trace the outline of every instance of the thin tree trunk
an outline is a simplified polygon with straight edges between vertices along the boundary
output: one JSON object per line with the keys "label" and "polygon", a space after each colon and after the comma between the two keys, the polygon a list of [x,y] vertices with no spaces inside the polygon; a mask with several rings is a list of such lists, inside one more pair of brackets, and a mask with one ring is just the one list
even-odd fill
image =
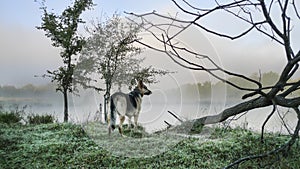
{"label": "thin tree trunk", "polygon": [[64,122],[68,122],[68,94],[67,90],[65,90],[63,91],[64,101]]}
{"label": "thin tree trunk", "polygon": [[107,113],[107,107],[106,94],[104,96],[104,120],[106,124],[108,122]]}
{"label": "thin tree trunk", "polygon": [[65,80],[65,84],[64,82],[63,85],[64,90],[63,88],[64,102],[64,122],[68,122],[68,115],[69,117],[68,112],[68,87],[72,82],[72,75],[68,73],[70,73],[72,70],[72,74],[73,74],[73,72],[71,64],[71,59],[72,53],[70,53],[68,54],[68,58],[67,62],[68,60],[67,75],[66,73],[63,80]]}
{"label": "thin tree trunk", "polygon": [[108,107],[110,96],[111,84],[110,82],[106,82],[106,91],[104,95],[104,118],[106,123],[108,123],[108,112],[107,112],[108,110],[107,105]]}

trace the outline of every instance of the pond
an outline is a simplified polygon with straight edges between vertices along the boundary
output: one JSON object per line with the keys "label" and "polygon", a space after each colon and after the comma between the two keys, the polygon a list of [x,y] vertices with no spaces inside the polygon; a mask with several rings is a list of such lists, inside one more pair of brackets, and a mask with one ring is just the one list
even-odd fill
{"label": "pond", "polygon": [[[138,122],[140,125],[144,126],[147,132],[153,132],[159,130],[164,129],[168,126],[164,121],[176,126],[181,123],[173,116],[168,111],[172,112],[182,120],[189,120],[194,119],[208,115],[212,115],[220,113],[225,109],[237,103],[228,103],[204,101],[196,102],[181,102],[177,103],[171,102],[162,102],[160,103],[154,102],[149,99],[143,102]],[[232,118],[232,119],[217,125],[229,125],[233,127],[238,126],[256,131],[260,131],[264,121],[271,112],[272,108],[270,105],[270,107],[262,108],[250,111],[245,114],[238,115]],[[99,115],[99,103],[91,101],[89,104],[84,104],[74,101],[69,108],[70,121],[74,123],[84,123],[98,119],[101,115],[103,121],[103,114]],[[296,114],[291,110],[279,108],[270,119],[265,128],[269,132],[278,132],[288,134],[287,126],[292,131],[296,124],[297,120]],[[60,123],[63,119],[63,104],[51,104],[46,106],[30,105],[29,112],[41,114],[51,114],[55,116]],[[282,118],[284,118],[286,125],[283,124]]]}

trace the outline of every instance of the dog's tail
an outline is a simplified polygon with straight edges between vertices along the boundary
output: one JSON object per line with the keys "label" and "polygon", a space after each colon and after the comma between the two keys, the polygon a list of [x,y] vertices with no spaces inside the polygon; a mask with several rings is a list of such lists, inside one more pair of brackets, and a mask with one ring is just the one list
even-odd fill
{"label": "dog's tail", "polygon": [[109,120],[110,118],[109,125],[109,134],[115,129],[116,121],[116,107],[114,103],[112,96],[110,99],[110,107]]}

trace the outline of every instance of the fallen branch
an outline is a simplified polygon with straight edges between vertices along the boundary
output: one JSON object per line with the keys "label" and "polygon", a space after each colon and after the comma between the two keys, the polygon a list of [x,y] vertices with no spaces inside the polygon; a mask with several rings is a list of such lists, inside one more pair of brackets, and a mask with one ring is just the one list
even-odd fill
{"label": "fallen branch", "polygon": [[167,128],[168,130],[171,126],[172,128],[172,125],[166,121],[163,121],[168,125]]}
{"label": "fallen branch", "polygon": [[234,116],[247,111],[252,110],[256,108],[266,107],[272,105],[272,102],[266,98],[261,96],[262,97],[260,97],[246,101],[231,107],[224,110],[220,113],[216,115],[206,116],[193,120],[192,119],[193,124],[193,128],[195,128],[208,124],[214,124],[225,121],[227,119],[230,117]]}
{"label": "fallen branch", "polygon": [[167,112],[169,113],[178,120],[182,123],[184,121],[178,117],[180,116],[178,116],[174,113],[170,111]]}

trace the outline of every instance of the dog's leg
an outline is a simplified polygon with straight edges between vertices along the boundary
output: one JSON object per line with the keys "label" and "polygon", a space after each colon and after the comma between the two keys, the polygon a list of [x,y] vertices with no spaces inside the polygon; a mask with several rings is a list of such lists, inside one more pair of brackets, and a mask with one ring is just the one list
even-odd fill
{"label": "dog's leg", "polygon": [[112,126],[109,124],[108,128],[108,132],[109,136],[110,136],[112,132],[115,128],[116,127]]}
{"label": "dog's leg", "polygon": [[123,135],[124,137],[123,132],[122,126],[125,119],[125,116],[120,116],[119,130],[119,132],[123,138]]}
{"label": "dog's leg", "polygon": [[111,126],[110,125],[108,128],[108,133],[110,137],[112,130]]}
{"label": "dog's leg", "polygon": [[129,123],[127,128],[130,129],[132,125],[132,122],[131,117],[128,117],[128,121]]}
{"label": "dog's leg", "polygon": [[136,115],[134,115],[134,129],[136,130],[138,126],[138,122],[137,124],[138,120],[138,114]]}

